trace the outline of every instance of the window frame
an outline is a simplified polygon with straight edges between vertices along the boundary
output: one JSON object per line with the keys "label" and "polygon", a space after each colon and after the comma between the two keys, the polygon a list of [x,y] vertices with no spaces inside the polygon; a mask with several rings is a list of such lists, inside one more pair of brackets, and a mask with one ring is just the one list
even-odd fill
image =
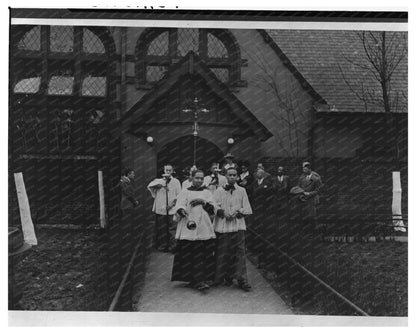
{"label": "window frame", "polygon": [[[147,66],[151,65],[156,66],[165,66],[169,67],[178,62],[183,57],[177,55],[178,45],[178,28],[146,28],[136,43],[136,50],[135,54],[136,58],[135,70],[137,87],[147,89],[151,87],[159,81],[147,81]],[[241,64],[242,66],[241,52],[236,39],[230,31],[223,29],[199,29],[199,56],[206,64],[210,68],[226,68],[229,72],[229,78],[228,82],[222,82],[228,86],[239,86],[241,83]],[[168,32],[168,56],[162,56],[148,55],[148,49],[153,40],[157,38],[166,31]],[[216,58],[208,57],[208,32],[222,42],[228,53],[228,58]]]}
{"label": "window frame", "polygon": [[[47,122],[43,126],[47,132],[47,139],[37,143],[29,150],[25,147],[15,148],[16,153],[21,154],[35,152],[42,154],[52,154],[56,153],[67,154],[91,153],[100,155],[105,152],[102,148],[102,143],[89,147],[84,143],[79,147],[74,141],[71,149],[63,149],[59,152],[51,148],[53,142],[50,138],[50,131],[51,121],[57,109],[71,109],[75,112],[74,116],[83,124],[78,130],[85,132],[89,126],[88,119],[91,109],[100,110],[106,114],[98,130],[107,132],[111,123],[117,119],[116,85],[115,74],[116,63],[115,52],[115,43],[107,27],[74,26],[74,51],[62,53],[49,51],[50,26],[41,26],[40,37],[40,51],[23,50],[18,48],[19,43],[26,33],[37,26],[33,25],[28,26],[12,26],[10,44],[10,87],[9,91],[10,101],[10,123],[13,125],[11,129],[13,137],[18,136],[16,126],[22,116],[29,110],[36,110],[36,116]],[[48,95],[48,87],[51,71],[52,62],[67,62],[74,66],[74,76],[73,93],[69,95]],[[92,62],[99,65],[101,76],[106,78],[106,96],[91,96],[82,94],[82,83],[88,73],[83,70],[83,64]],[[30,59],[40,63],[40,73],[41,81],[38,93],[14,92],[14,88],[18,81],[23,78],[20,73],[25,72],[25,63]],[[89,29],[104,45],[105,53],[83,53],[83,28]]]}

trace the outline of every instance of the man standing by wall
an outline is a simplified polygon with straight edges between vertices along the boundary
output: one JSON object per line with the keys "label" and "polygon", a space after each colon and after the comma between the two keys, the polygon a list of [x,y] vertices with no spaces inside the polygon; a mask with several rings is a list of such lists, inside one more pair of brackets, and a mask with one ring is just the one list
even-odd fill
{"label": "man standing by wall", "polygon": [[215,281],[217,284],[224,283],[227,285],[232,285],[234,279],[236,279],[240,288],[248,292],[251,288],[247,280],[245,238],[245,232],[246,228],[245,221],[245,217],[252,214],[250,203],[245,189],[237,185],[236,182],[238,176],[236,168],[230,167],[226,172],[227,184],[218,188],[214,194],[214,200],[218,207],[217,213],[214,220],[214,228],[217,236],[216,259],[216,270]]}
{"label": "man standing by wall", "polygon": [[148,189],[154,199],[153,209],[151,210],[155,213],[156,227],[156,248],[161,251],[174,251],[175,247],[175,242],[176,224],[173,220],[173,214],[174,216],[173,207],[175,206],[177,198],[181,190],[181,185],[178,179],[172,177],[173,169],[172,165],[164,165],[164,173],[162,177],[154,180],[148,185]]}

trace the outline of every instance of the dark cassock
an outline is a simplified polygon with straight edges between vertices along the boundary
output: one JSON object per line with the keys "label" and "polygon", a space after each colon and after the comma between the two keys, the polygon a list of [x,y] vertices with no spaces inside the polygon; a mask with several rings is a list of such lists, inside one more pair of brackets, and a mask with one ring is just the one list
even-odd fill
{"label": "dark cassock", "polygon": [[176,213],[174,218],[178,222],[176,234],[177,245],[175,253],[171,280],[189,282],[191,285],[199,290],[207,289],[214,279],[215,271],[215,239],[216,237],[210,215],[215,214],[216,209],[212,194],[209,190],[201,186],[196,186],[194,184],[188,188],[182,190],[178,197],[176,205],[174,209]]}
{"label": "dark cassock", "polygon": [[276,237],[277,246],[281,246],[285,247],[285,242],[287,242],[289,231],[290,224],[289,217],[289,205],[288,207],[289,199],[289,177],[286,175],[277,173],[279,174],[273,179],[273,188],[275,199],[275,205],[276,227],[277,239]]}
{"label": "dark cassock", "polygon": [[240,288],[247,291],[251,289],[247,280],[245,234],[246,228],[245,217],[252,214],[251,206],[245,189],[235,184],[227,184],[218,188],[214,194],[214,200],[217,206],[217,213],[214,220],[214,228],[217,236],[216,259],[216,268],[215,281],[217,284],[224,283],[230,286],[235,278]]}
{"label": "dark cassock", "polygon": [[274,204],[273,185],[272,176],[265,176],[264,170],[260,169],[257,172],[257,179],[253,181],[252,199],[253,217],[254,215],[253,230],[259,235],[254,238],[252,246],[253,251],[258,255],[259,263],[262,266],[273,264],[275,249],[269,244],[274,244],[276,223],[275,218]]}

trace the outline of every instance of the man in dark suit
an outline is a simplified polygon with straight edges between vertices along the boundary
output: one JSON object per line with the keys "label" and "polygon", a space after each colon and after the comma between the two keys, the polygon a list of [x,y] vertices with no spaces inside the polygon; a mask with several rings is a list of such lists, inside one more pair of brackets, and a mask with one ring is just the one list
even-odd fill
{"label": "man in dark suit", "polygon": [[277,175],[274,180],[273,184],[273,188],[275,192],[278,201],[283,200],[287,200],[289,189],[289,178],[288,176],[284,174],[284,170],[283,166],[279,166],[278,168]]}
{"label": "man in dark suit", "polygon": [[276,177],[273,180],[273,191],[276,199],[275,201],[276,227],[276,237],[274,240],[276,245],[285,247],[284,243],[288,242],[289,223],[288,218],[289,181],[289,177],[284,174],[284,170],[283,166],[279,166],[278,168]]}
{"label": "man in dark suit", "polygon": [[241,162],[241,174],[240,172],[239,178],[237,182],[238,185],[245,188],[249,198],[251,198],[251,194],[252,184],[254,180],[254,176],[252,174],[249,170],[250,163],[248,161],[245,161]]}
{"label": "man in dark suit", "polygon": [[274,252],[270,246],[269,242],[273,240],[275,232],[274,206],[273,181],[271,176],[266,176],[265,170],[262,168],[258,168],[255,174],[256,178],[253,183],[252,194],[252,204],[254,219],[253,230],[259,235],[253,241],[253,251],[258,255],[259,265],[264,267],[272,263],[273,259],[272,253]]}
{"label": "man in dark suit", "polygon": [[302,165],[302,174],[298,180],[297,186],[291,189],[291,193],[296,194],[294,198],[294,205],[291,216],[292,223],[295,225],[298,235],[296,242],[297,247],[296,254],[303,262],[308,262],[313,254],[314,245],[316,241],[315,232],[317,214],[316,207],[319,203],[319,194],[322,187],[322,181],[320,175],[312,170],[310,162],[304,162]]}

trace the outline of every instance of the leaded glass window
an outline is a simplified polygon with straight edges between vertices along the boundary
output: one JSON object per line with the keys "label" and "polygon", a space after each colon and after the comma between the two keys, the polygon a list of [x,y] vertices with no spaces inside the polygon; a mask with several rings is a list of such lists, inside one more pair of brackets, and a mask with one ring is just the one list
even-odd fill
{"label": "leaded glass window", "polygon": [[[74,52],[76,33],[78,30],[82,43],[81,49],[83,54],[96,54],[98,57],[105,54],[105,49],[104,44],[98,35],[88,28],[84,27],[62,26],[35,26],[24,33],[22,38],[17,42],[17,49],[19,52],[32,51],[41,51],[41,38],[43,30],[45,36],[49,36],[49,43],[44,43],[44,45],[49,45],[49,52],[46,53],[48,78],[41,78],[42,67],[40,59],[42,56],[39,52],[39,60],[34,59],[28,60],[27,59],[21,60],[26,66],[21,66],[17,65],[15,71],[15,80],[13,92],[17,94],[36,94],[43,93],[54,96],[67,96],[77,94],[83,96],[105,97],[107,92],[106,66],[106,62],[101,59],[81,61],[80,69],[81,73],[76,73],[74,62],[79,56]],[[75,91],[75,79],[76,75],[81,76],[83,81],[80,84],[80,88]],[[42,80],[46,80],[46,89],[41,90],[42,84]],[[37,74],[27,74],[28,71],[33,72],[35,67]],[[59,53],[59,60],[53,56]]]}
{"label": "leaded glass window", "polygon": [[[12,54],[11,61],[13,124],[13,140],[16,154],[34,153],[39,154],[56,154],[60,153],[77,154],[88,154],[97,152],[105,137],[102,133],[106,130],[108,113],[114,109],[108,101],[114,100],[115,88],[111,78],[113,68],[111,64],[115,50],[111,36],[105,28],[98,27],[60,26],[12,26]],[[112,83],[112,88],[108,87]]]}
{"label": "leaded glass window", "polygon": [[40,26],[36,26],[36,27],[30,30],[25,33],[23,38],[18,42],[18,50],[36,51],[40,51],[41,45],[41,38],[40,34],[41,32],[41,28]]}
{"label": "leaded glass window", "polygon": [[170,66],[186,55],[191,51],[199,55],[220,81],[227,84],[234,84],[239,81],[240,75],[240,53],[239,48],[233,36],[228,31],[219,29],[209,29],[182,28],[178,29],[147,29],[138,41],[136,71],[139,82],[144,84],[149,83],[155,83],[164,77]]}
{"label": "leaded glass window", "polygon": [[50,26],[50,52],[59,52],[64,53],[69,52],[73,52],[74,48],[74,27],[70,26]]}
{"label": "leaded glass window", "polygon": [[90,30],[86,28],[83,28],[83,52],[88,53],[94,53],[101,54],[105,53],[105,48],[103,43],[96,34],[95,34]]}
{"label": "leaded glass window", "polygon": [[149,55],[163,56],[167,56],[168,54],[169,41],[168,38],[169,36],[167,31],[166,31],[162,33],[152,41],[149,45],[147,53]]}

